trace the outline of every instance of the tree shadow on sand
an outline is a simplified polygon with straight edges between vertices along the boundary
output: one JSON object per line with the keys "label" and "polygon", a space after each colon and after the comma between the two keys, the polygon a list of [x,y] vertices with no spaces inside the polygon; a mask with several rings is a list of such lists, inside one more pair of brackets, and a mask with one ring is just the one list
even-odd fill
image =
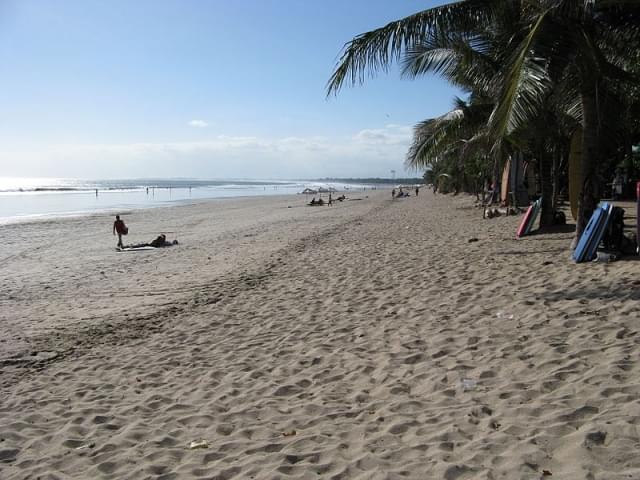
{"label": "tree shadow on sand", "polygon": [[540,228],[534,232],[533,231],[533,236],[540,236],[550,234],[565,234],[574,233],[576,229],[576,224],[565,224],[563,225],[554,225]]}
{"label": "tree shadow on sand", "polygon": [[494,255],[499,256],[508,255],[525,256],[529,256],[533,254],[562,254],[570,251],[566,248],[553,248],[555,249],[539,250],[530,250],[526,251],[522,250],[506,251],[495,252]]}
{"label": "tree shadow on sand", "polygon": [[627,285],[621,285],[617,288],[607,291],[597,288],[586,288],[582,287],[574,289],[555,292],[550,292],[539,294],[541,298],[550,302],[587,299],[592,300],[615,300],[619,301],[636,300],[640,300],[640,290],[636,284],[629,284]]}

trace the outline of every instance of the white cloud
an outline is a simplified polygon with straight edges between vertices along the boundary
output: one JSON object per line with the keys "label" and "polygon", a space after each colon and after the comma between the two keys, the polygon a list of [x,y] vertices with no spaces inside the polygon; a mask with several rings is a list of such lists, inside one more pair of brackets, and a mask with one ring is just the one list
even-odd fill
{"label": "white cloud", "polygon": [[355,141],[363,144],[386,145],[395,145],[408,146],[412,136],[412,128],[407,126],[391,125],[385,126],[387,127],[375,129],[367,129],[359,131],[354,137]]}
{"label": "white cloud", "polygon": [[148,177],[259,178],[295,178],[388,176],[391,169],[401,171],[411,139],[411,127],[390,125],[381,128],[363,130],[348,136],[336,137],[318,136],[273,138],[246,136],[217,136],[203,141],[96,145],[56,145],[39,152],[0,152],[0,166],[6,174],[30,176],[42,175],[99,178]]}
{"label": "white cloud", "polygon": [[193,127],[200,128],[205,128],[209,126],[209,123],[203,120],[202,120],[194,119],[196,120],[191,120],[188,124]]}

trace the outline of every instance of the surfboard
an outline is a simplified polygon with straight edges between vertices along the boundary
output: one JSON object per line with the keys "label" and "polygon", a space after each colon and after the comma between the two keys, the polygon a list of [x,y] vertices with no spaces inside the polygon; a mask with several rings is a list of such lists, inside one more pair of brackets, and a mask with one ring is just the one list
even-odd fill
{"label": "surfboard", "polygon": [[581,184],[582,180],[581,175],[582,147],[582,130],[580,127],[572,134],[569,157],[568,179],[569,187],[569,197],[571,212],[573,219],[577,221],[578,211],[578,202],[581,191]]}
{"label": "surfboard", "polygon": [[582,262],[586,260],[586,253],[589,247],[589,243],[591,242],[595,232],[602,221],[604,213],[601,208],[596,208],[583,232],[573,253],[573,259],[578,263]]}
{"label": "surfboard", "polygon": [[611,219],[614,207],[613,205],[604,201],[601,207],[604,212],[604,218],[599,227],[596,231],[592,241],[589,245],[589,249],[587,252],[587,258],[591,260],[596,257],[598,248],[606,230]]}
{"label": "surfboard", "polygon": [[594,212],[581,236],[573,255],[574,260],[578,263],[592,260],[595,256],[599,245],[609,220],[613,206],[604,201]]}
{"label": "surfboard", "polygon": [[535,224],[539,214],[542,207],[542,199],[540,198],[533,203],[533,211],[530,218],[528,223],[524,230],[524,235],[529,235],[531,232],[531,230]]}
{"label": "surfboard", "polygon": [[116,251],[119,252],[136,252],[143,251],[156,250],[156,248],[151,246],[144,246],[142,247],[126,247],[122,248],[116,247]]}
{"label": "surfboard", "polygon": [[528,208],[519,226],[516,234],[516,238],[520,238],[530,233],[533,226],[540,210],[541,206],[541,198],[532,203]]}
{"label": "surfboard", "polygon": [[534,207],[530,221],[529,221],[527,226],[526,226],[524,234],[526,235],[530,234],[531,231],[533,227],[540,212],[542,203],[542,199],[539,199],[535,201],[533,205]]}
{"label": "surfboard", "polygon": [[528,225],[532,216],[535,207],[535,203],[528,207],[522,220],[517,230],[516,234],[516,238],[520,238],[526,234],[525,232]]}
{"label": "surfboard", "polygon": [[501,202],[505,205],[509,204],[508,200],[509,192],[510,177],[511,163],[510,157],[506,162],[503,170],[501,182],[501,191],[500,198]]}

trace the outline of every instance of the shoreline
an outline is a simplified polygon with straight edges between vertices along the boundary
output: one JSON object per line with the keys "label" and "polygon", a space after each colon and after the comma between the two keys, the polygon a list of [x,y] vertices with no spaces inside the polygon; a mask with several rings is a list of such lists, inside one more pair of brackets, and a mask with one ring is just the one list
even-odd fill
{"label": "shoreline", "polygon": [[[0,225],[34,221],[114,212],[124,210],[155,208],[225,198],[267,197],[298,194],[308,185],[314,184],[304,181],[282,181],[282,183],[270,183],[260,180],[250,181],[202,181],[192,186],[184,184],[185,180],[174,180],[182,183],[173,186],[172,180],[165,180],[163,185],[146,187],[138,185],[138,180],[123,180],[124,184],[137,185],[129,188],[120,186],[114,187],[114,181],[103,181],[103,187],[95,188],[71,186],[65,187],[47,187],[39,191],[20,191],[0,192],[0,199],[4,199],[0,213]],[[344,183],[331,184],[339,191],[355,193],[371,189],[371,185]],[[88,183],[100,187],[94,180]]]}
{"label": "shoreline", "polygon": [[[2,365],[0,411],[2,477],[11,480],[32,476],[76,478],[333,478],[487,478],[540,478],[545,470],[565,479],[636,477],[640,472],[636,452],[639,385],[636,361],[640,296],[635,262],[573,264],[569,259],[570,232],[514,238],[520,215],[483,220],[471,197],[434,196],[428,192],[394,202],[385,190],[362,200],[324,208],[287,208],[287,199],[264,202],[231,201],[220,210],[197,205],[163,212],[136,213],[131,231],[171,220],[185,229],[179,246],[148,254],[118,255],[100,217],[68,248],[42,267],[51,250],[39,242],[61,226],[33,226],[20,233],[31,245],[3,267],[2,322],[21,320],[19,328],[4,330],[5,348],[10,330],[34,337],[25,358],[37,357],[26,372],[20,365]],[[56,348],[63,352],[58,358],[46,358]],[[189,448],[195,440],[207,448]]]}
{"label": "shoreline", "polygon": [[[281,197],[296,198],[302,198],[303,194],[298,192],[294,193],[277,193],[265,195],[260,194],[252,195],[224,196],[206,198],[184,199],[172,201],[145,206],[138,205],[118,207],[105,207],[105,209],[93,210],[86,210],[74,212],[68,212],[26,215],[15,217],[0,218],[0,226],[40,222],[57,221],[55,220],[108,215],[114,215],[120,212],[128,212],[127,214],[140,210],[158,209],[179,207],[226,200],[233,201],[233,200],[252,199],[261,200]],[[337,193],[365,194],[371,191],[350,190],[342,191],[342,190]]]}
{"label": "shoreline", "polygon": [[103,210],[88,210],[73,212],[52,213],[27,215],[23,216],[4,219],[0,219],[0,226],[39,222],[57,221],[55,220],[110,215],[114,215],[122,211],[124,215],[140,210],[146,210],[160,208],[172,208],[211,202],[222,200],[229,200],[253,198],[257,199],[264,198],[270,198],[278,196],[282,196],[299,195],[297,194],[283,194],[281,195],[251,195],[228,197],[201,198],[190,200],[178,200],[164,204],[159,204],[144,206],[123,206],[122,208],[114,207],[108,207]]}

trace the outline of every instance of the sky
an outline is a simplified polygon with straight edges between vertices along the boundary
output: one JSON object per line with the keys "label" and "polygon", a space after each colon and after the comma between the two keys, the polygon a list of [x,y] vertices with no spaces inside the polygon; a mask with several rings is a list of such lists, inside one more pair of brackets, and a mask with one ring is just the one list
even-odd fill
{"label": "sky", "polygon": [[161,177],[295,179],[333,177],[390,177],[390,170],[406,174],[403,166],[414,123],[449,111],[454,95],[462,95],[442,79],[430,76],[412,80],[401,78],[397,68],[368,80],[362,86],[346,86],[335,96],[326,97],[326,86],[344,44],[356,35],[443,2],[434,0],[207,0],[0,0],[0,176],[19,176],[91,178],[157,178]]}

